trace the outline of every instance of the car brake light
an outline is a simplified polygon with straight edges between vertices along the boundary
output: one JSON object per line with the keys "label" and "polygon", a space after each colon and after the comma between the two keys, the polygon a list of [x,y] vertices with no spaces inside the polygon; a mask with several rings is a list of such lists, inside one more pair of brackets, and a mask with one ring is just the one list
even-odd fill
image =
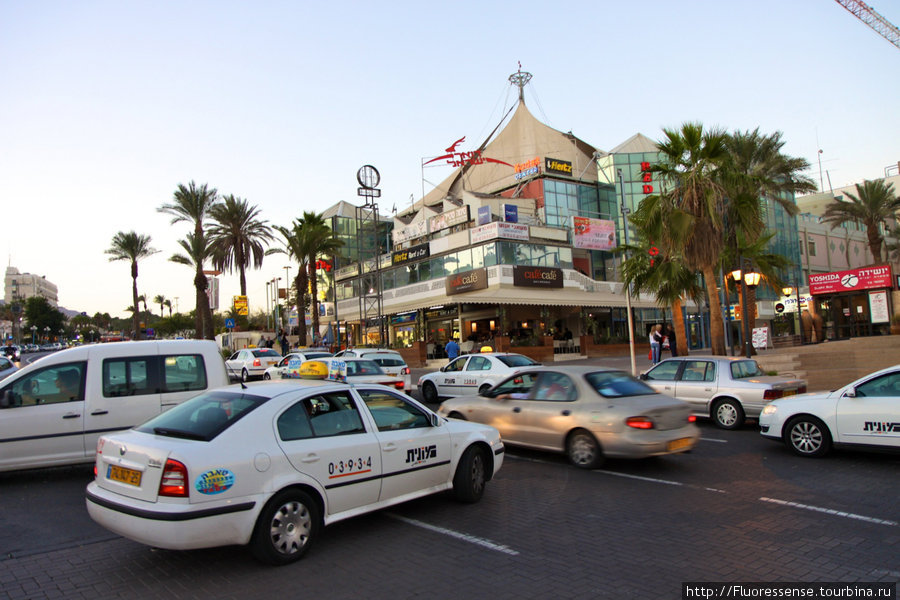
{"label": "car brake light", "polygon": [[799,394],[803,394],[807,392],[807,386],[805,385],[803,385],[798,388],[798,392]]}
{"label": "car brake light", "polygon": [[630,417],[626,419],[626,425],[634,428],[641,429],[650,429],[654,428],[654,424],[652,420],[646,417]]}
{"label": "car brake light", "polygon": [[689,415],[687,420],[688,420],[689,423],[693,423],[696,422],[696,416],[694,415]]}
{"label": "car brake light", "polygon": [[159,496],[178,497],[188,497],[188,486],[187,488],[188,476],[187,469],[183,463],[172,459],[168,459],[164,468],[158,494]]}
{"label": "car brake light", "polygon": [[259,358],[255,358],[253,362],[253,366],[257,367],[261,366],[261,362]]}
{"label": "car brake light", "polygon": [[783,397],[785,391],[778,389],[769,389],[764,391],[763,400],[774,400]]}

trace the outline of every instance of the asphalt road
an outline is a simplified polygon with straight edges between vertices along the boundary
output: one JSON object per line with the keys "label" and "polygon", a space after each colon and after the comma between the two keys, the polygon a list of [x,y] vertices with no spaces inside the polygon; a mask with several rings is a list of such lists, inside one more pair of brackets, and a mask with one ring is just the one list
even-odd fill
{"label": "asphalt road", "polygon": [[306,558],[292,565],[276,569],[255,563],[243,547],[181,552],[155,550],[108,533],[91,522],[84,507],[83,489],[92,476],[90,466],[0,474],[0,598],[175,598],[179,599],[344,598],[680,598],[682,582],[897,581],[900,577],[900,509],[899,456],[843,451],[820,460],[796,458],[782,446],[761,438],[753,425],[737,431],[721,431],[702,421],[703,440],[691,454],[640,461],[608,461],[602,468],[588,472],[569,466],[562,456],[509,449],[505,464],[479,504],[463,505],[444,495],[430,497],[329,526]]}

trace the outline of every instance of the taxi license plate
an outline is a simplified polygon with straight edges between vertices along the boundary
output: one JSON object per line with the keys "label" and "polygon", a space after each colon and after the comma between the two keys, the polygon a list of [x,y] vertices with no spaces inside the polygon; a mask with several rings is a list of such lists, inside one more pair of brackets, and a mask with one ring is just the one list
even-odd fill
{"label": "taxi license plate", "polygon": [[109,465],[107,475],[107,479],[120,482],[134,486],[140,486],[142,474],[140,471],[112,465]]}
{"label": "taxi license plate", "polygon": [[667,450],[672,451],[679,450],[691,446],[691,438],[681,438],[669,442],[667,445]]}

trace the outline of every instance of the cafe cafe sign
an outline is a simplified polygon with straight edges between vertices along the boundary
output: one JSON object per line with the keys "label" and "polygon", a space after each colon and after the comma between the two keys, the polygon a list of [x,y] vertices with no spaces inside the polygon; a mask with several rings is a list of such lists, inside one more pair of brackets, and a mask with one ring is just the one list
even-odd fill
{"label": "cafe cafe sign", "polygon": [[445,277],[445,286],[446,296],[484,289],[488,288],[487,271],[484,267]]}

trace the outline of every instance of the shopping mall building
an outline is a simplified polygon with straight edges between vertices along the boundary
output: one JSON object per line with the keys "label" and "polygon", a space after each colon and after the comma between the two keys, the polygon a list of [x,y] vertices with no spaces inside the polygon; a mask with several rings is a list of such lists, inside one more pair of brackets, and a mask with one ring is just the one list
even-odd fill
{"label": "shopping mall building", "polygon": [[[538,121],[527,108],[522,91],[524,82],[510,78],[519,88],[519,101],[477,150],[463,151],[464,138],[450,143],[441,155],[423,161],[423,171],[434,166],[454,167],[453,173],[407,210],[388,218],[343,202],[325,211],[337,236],[345,241],[343,256],[336,258],[333,283],[338,303],[328,303],[322,323],[340,323],[342,343],[407,347],[428,342],[428,353],[437,353],[451,337],[459,341],[464,349],[554,346],[557,353],[585,349],[581,346],[627,343],[627,305],[632,305],[639,349],[652,323],[671,322],[671,314],[651,296],[626,297],[619,275],[621,256],[610,251],[627,240],[624,214],[634,210],[645,197],[660,190],[649,167],[659,159],[655,142],[639,133],[606,152],[567,132],[560,132]],[[802,267],[798,222],[777,203],[762,203],[769,231],[776,232],[770,249],[786,256],[797,266],[783,275],[787,281],[805,282],[811,271]],[[789,321],[781,294],[760,288],[759,317],[784,335],[799,334],[799,320]],[[683,308],[689,348],[708,347],[708,307],[689,304]],[[800,286],[804,303],[810,288]],[[728,328],[738,337],[740,328],[733,324]]]}

